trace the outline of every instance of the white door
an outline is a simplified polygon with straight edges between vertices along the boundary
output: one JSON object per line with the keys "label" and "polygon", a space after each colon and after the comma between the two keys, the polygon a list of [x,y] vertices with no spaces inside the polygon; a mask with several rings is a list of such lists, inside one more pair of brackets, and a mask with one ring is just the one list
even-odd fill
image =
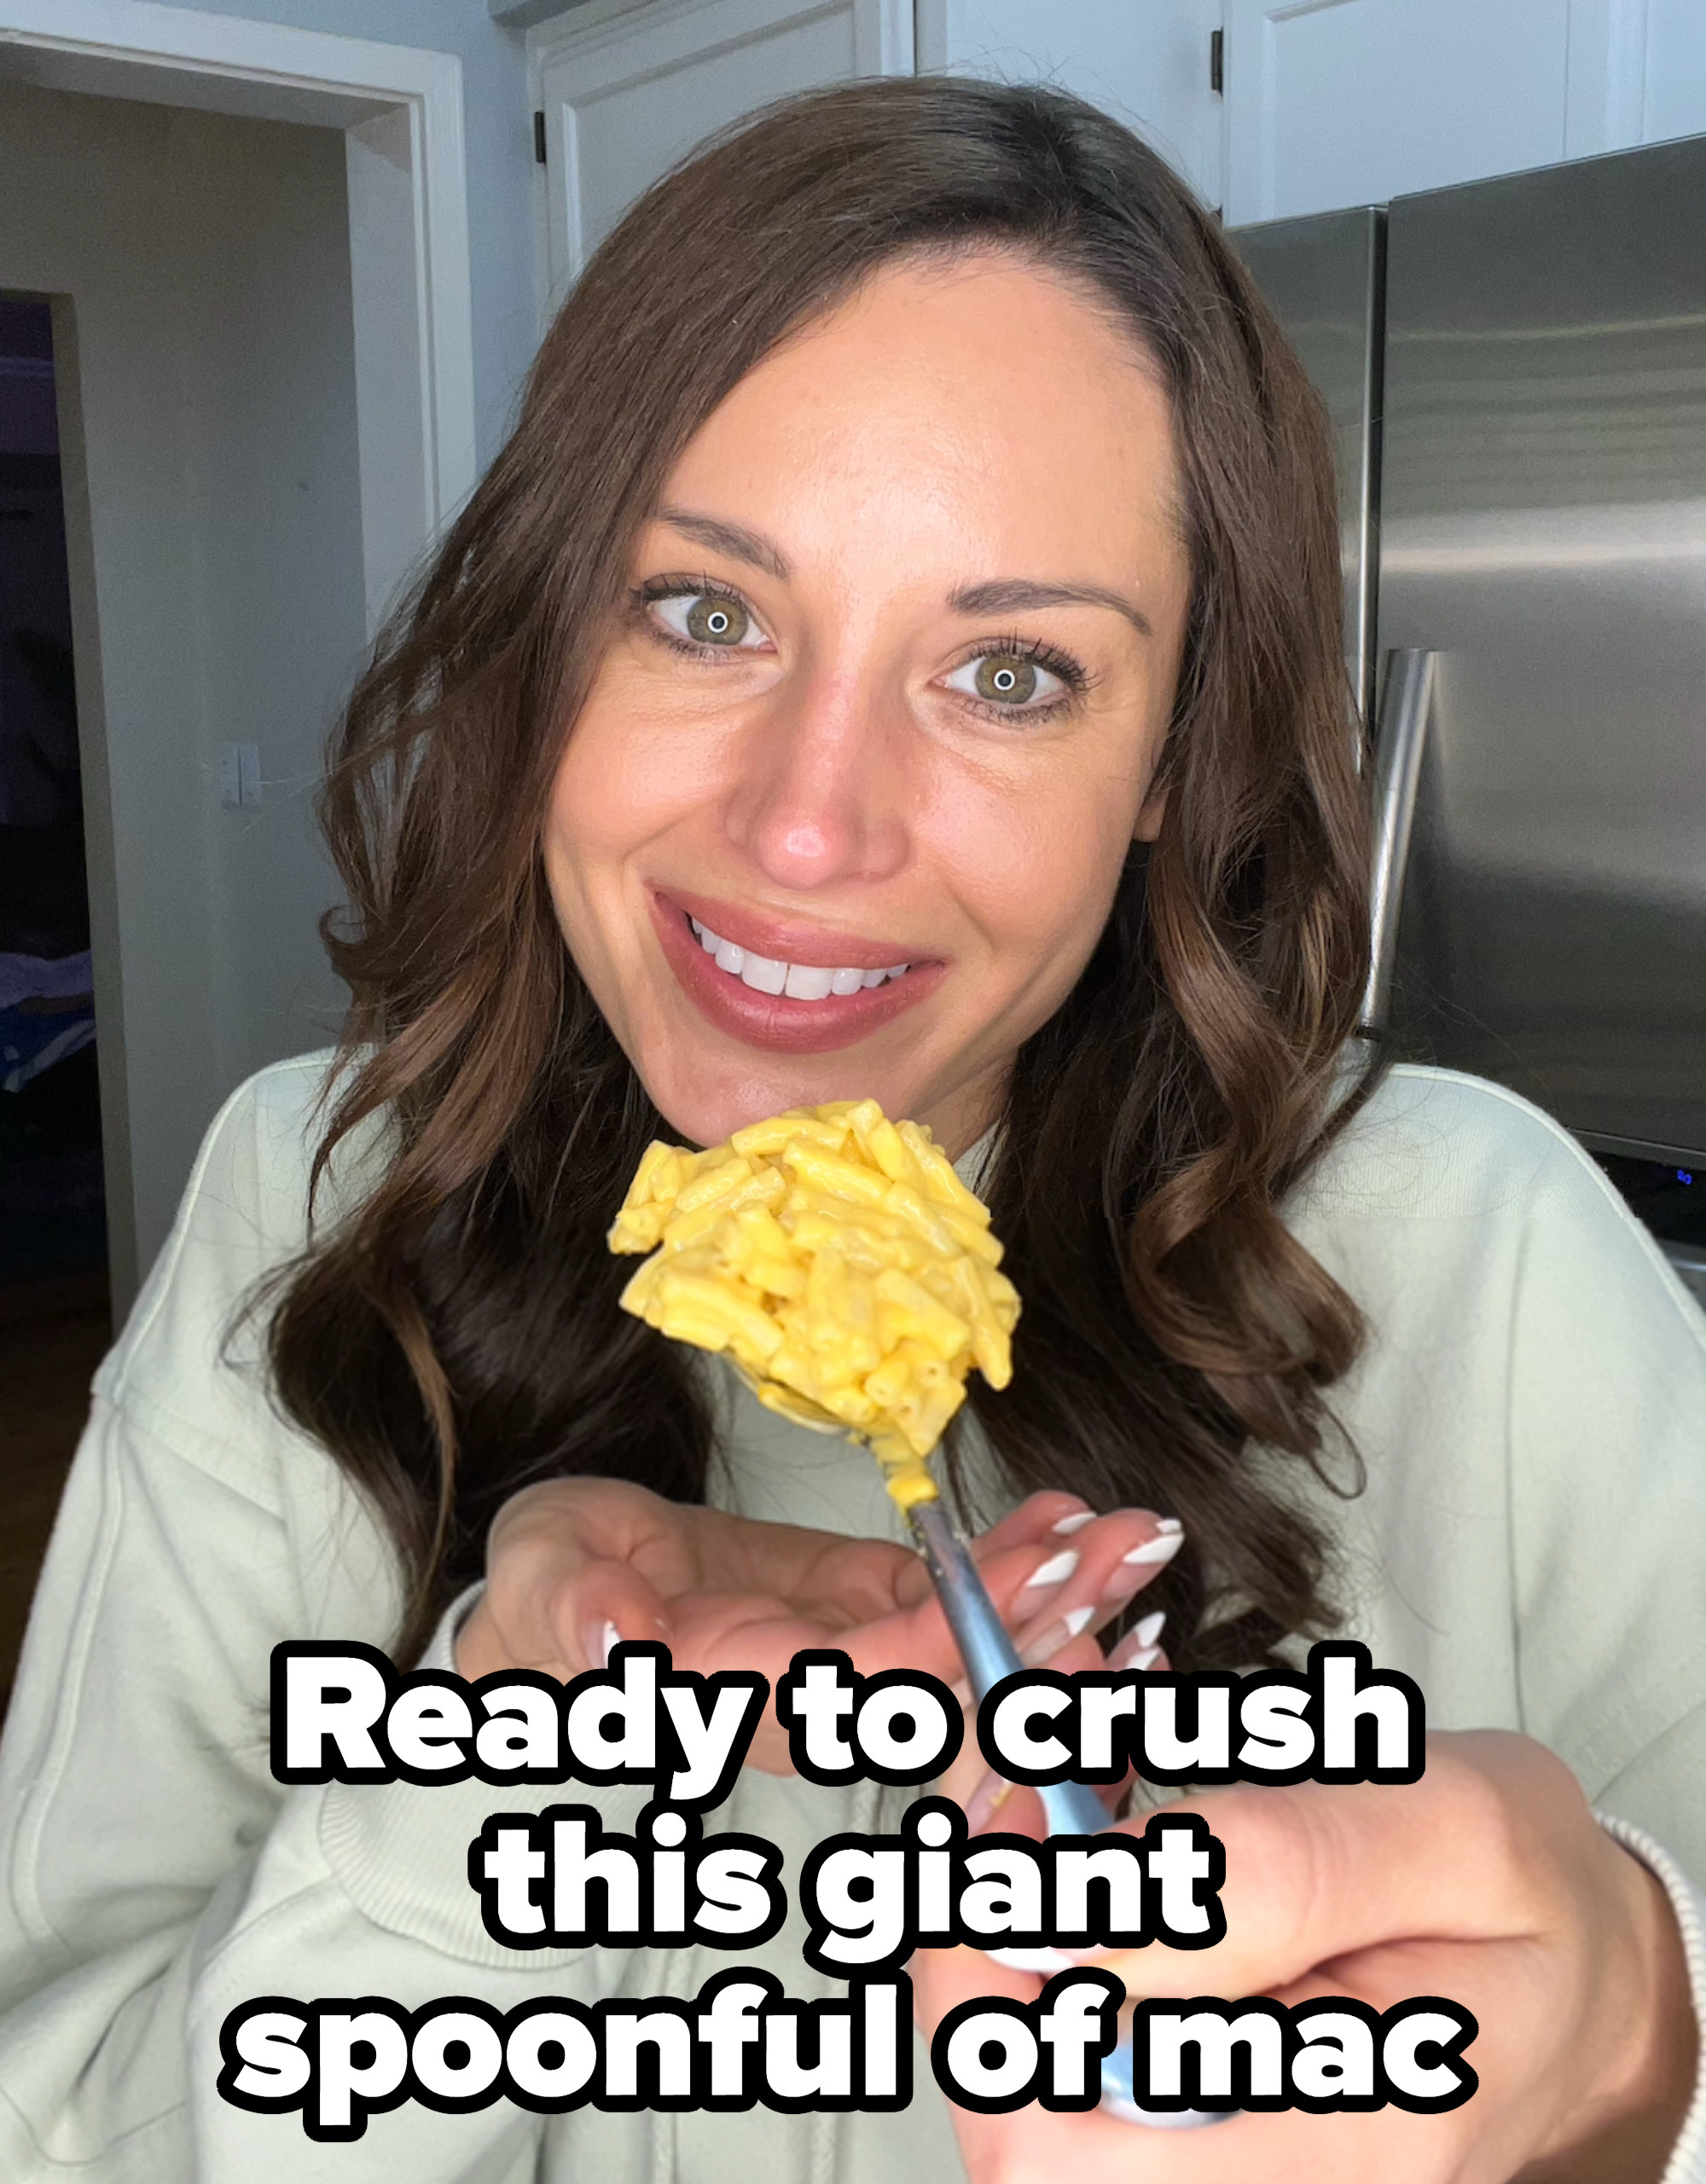
{"label": "white door", "polygon": [[1570,142],[1572,14],[1586,43],[1595,47],[1603,86],[1610,0],[1227,0],[1226,78],[1227,138],[1227,221],[1238,224],[1372,202],[1562,159],[1574,151],[1605,149],[1602,130],[1599,142]]}
{"label": "white door", "polygon": [[632,200],[705,136],[774,100],[797,91],[862,76],[914,72],[912,0],[671,0],[657,1],[586,26],[532,33],[537,107],[545,116],[544,290],[547,310],[557,304],[590,254]]}
{"label": "white door", "polygon": [[919,67],[1016,81],[1042,80],[1076,95],[1127,124],[1163,154],[1212,208],[1222,203],[1222,101],[1213,82],[1212,40],[1223,24],[1223,0],[917,0]]}

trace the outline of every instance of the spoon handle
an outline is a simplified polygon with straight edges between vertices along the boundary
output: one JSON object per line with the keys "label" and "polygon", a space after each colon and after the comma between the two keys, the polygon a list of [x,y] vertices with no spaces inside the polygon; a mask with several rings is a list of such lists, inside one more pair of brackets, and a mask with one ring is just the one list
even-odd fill
{"label": "spoon handle", "polygon": [[[983,1583],[975,1562],[938,1498],[915,1503],[908,1510],[908,1521],[960,1653],[974,1694],[979,1700],[1003,1678],[1024,1666]],[[1103,2108],[1125,2120],[1161,2129],[1195,2128],[1224,2122],[1233,2112],[1162,2112],[1142,2109],[1132,2098],[1132,2059],[1129,2041],[1123,2040],[1102,2062]],[[1067,1781],[1037,1787],[1051,1835],[1089,1835],[1103,1832],[1110,1825],[1107,1812],[1091,1787]]]}

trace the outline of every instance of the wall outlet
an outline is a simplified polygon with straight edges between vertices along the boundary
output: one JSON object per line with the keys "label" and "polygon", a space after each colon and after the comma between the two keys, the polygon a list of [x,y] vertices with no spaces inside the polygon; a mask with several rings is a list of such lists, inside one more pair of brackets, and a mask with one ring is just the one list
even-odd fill
{"label": "wall outlet", "polygon": [[220,744],[219,759],[220,804],[227,809],[258,808],[262,802],[262,779],[258,744],[227,741]]}

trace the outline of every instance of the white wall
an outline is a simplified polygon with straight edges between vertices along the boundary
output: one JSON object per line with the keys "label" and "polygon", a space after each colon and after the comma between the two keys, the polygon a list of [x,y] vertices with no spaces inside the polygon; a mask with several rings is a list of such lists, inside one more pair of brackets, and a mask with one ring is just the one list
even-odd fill
{"label": "white wall", "polygon": [[483,469],[504,438],[537,338],[533,262],[534,166],[524,44],[519,32],[492,21],[484,0],[246,0],[239,5],[189,0],[200,11],[453,53],[462,65],[471,243],[475,379],[479,454]]}
{"label": "white wall", "polygon": [[[334,891],[307,814],[326,727],[363,651],[363,606],[344,154],[339,131],[210,115],[0,83],[0,287],[71,298],[58,362],[73,372],[88,478],[86,533],[70,505],[104,1107],[129,1121],[129,1184],[122,1130],[109,1129],[109,1192],[119,1286],[159,1248],[202,1130],[225,1091],[264,1061],[323,1041],[337,1018],[340,993],[323,964],[314,920]],[[226,739],[259,743],[268,786],[259,810],[218,808],[217,746]]]}
{"label": "white wall", "polygon": [[1648,142],[1706,130],[1706,9],[1698,0],[1646,0],[1645,13],[1645,43],[1642,57],[1640,126],[1630,135]]}
{"label": "white wall", "polygon": [[[178,143],[177,183],[187,204],[185,388],[190,486],[189,529],[198,615],[204,818],[212,831],[214,1053],[221,1086],[335,1034],[345,995],[325,963],[315,925],[337,886],[310,810],[328,730],[364,654],[361,520],[343,146],[337,132],[198,115]],[[265,790],[259,810],[218,809],[208,763],[226,738],[258,743]]]}

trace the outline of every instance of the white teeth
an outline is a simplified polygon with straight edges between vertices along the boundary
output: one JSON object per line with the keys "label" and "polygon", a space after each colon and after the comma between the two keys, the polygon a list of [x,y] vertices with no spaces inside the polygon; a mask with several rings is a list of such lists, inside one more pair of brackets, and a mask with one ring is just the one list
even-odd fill
{"label": "white teeth", "polygon": [[749,988],[772,995],[782,994],[789,967],[786,963],[749,953],[745,958],[740,976]]}
{"label": "white teeth", "polygon": [[833,994],[844,997],[902,976],[910,966],[906,964],[863,971],[856,967],[830,969],[805,965],[792,965],[757,955],[725,939],[690,916],[688,922],[703,949],[712,956],[720,969],[740,978],[751,988],[769,994],[785,994],[791,998],[815,1000]]}

